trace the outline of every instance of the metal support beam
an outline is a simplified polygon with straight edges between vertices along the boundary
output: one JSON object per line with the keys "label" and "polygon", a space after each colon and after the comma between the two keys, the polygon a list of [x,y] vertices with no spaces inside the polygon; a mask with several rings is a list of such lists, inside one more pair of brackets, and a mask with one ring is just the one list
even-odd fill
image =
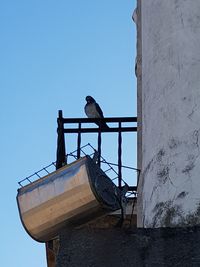
{"label": "metal support beam", "polygon": [[58,169],[66,164],[66,158],[65,143],[64,132],[64,128],[63,119],[62,110],[59,110],[57,122],[58,126],[57,131],[58,136],[57,137],[57,154],[56,165],[56,169]]}
{"label": "metal support beam", "polygon": [[[64,127],[62,110],[59,110],[58,114],[57,123],[58,126],[57,131],[57,154],[56,165],[56,169],[58,169],[65,165],[66,163],[66,155],[65,146]],[[57,239],[48,241],[45,245],[46,247],[47,266],[50,267],[55,267],[56,265],[56,258],[58,250],[59,244],[59,238]]]}
{"label": "metal support beam", "polygon": [[79,159],[80,158],[80,154],[81,140],[81,124],[79,121],[78,126],[78,131],[77,146],[77,158]]}
{"label": "metal support beam", "polygon": [[118,133],[118,186],[121,190],[122,184],[122,137],[121,126],[121,122],[119,122]]}
{"label": "metal support beam", "polygon": [[100,168],[101,162],[100,163],[101,158],[101,127],[99,127],[98,132],[98,164]]}

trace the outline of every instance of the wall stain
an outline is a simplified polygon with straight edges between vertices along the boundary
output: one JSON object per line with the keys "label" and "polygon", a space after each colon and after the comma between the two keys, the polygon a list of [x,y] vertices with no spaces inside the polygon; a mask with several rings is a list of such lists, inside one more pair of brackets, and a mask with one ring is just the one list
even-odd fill
{"label": "wall stain", "polygon": [[167,165],[165,166],[160,170],[157,172],[157,176],[159,179],[159,181],[163,183],[164,185],[169,178],[169,167]]}
{"label": "wall stain", "polygon": [[[184,198],[190,193],[186,191],[181,191],[181,189],[175,186],[173,182],[180,173],[187,175],[191,179],[193,170],[197,164],[197,160],[200,155],[199,144],[199,139],[200,129],[194,129],[190,134],[185,141],[182,140],[175,136],[171,136],[168,140],[167,147],[160,147],[151,159],[148,164],[143,173],[144,177],[144,182],[147,181],[146,177],[150,175],[154,175],[154,179],[155,183],[152,186],[151,192],[149,195],[148,201],[155,205],[152,214],[151,219],[147,216],[143,218],[143,225],[150,227],[172,227],[186,225],[195,225],[198,221],[200,224],[200,218],[198,217],[200,213],[200,209],[192,213],[185,214],[184,207],[184,203],[180,204],[180,201],[185,199]],[[167,191],[170,189],[170,185],[168,185],[168,182],[175,187],[177,193],[174,193],[173,200],[160,202],[158,204],[156,199],[159,193],[159,188],[163,188],[165,186]],[[185,164],[186,165],[181,166],[178,160],[176,163],[177,154],[175,153],[182,154]],[[171,161],[167,161],[169,153],[171,153]],[[179,201],[177,204],[175,200]],[[161,197],[160,201],[163,199]]]}
{"label": "wall stain", "polygon": [[188,117],[191,121],[192,117],[197,109],[198,105],[197,107],[197,104],[195,104],[191,111],[188,115]]}
{"label": "wall stain", "polygon": [[177,148],[181,143],[181,141],[176,138],[172,137],[169,141],[168,145],[170,149],[177,149]]}
{"label": "wall stain", "polygon": [[189,192],[181,191],[183,192],[179,193],[176,199],[181,199],[185,197],[189,194]]}
{"label": "wall stain", "polygon": [[189,213],[184,220],[184,223],[183,223],[185,226],[189,226],[200,225],[200,203],[199,203],[195,212],[193,213]]}
{"label": "wall stain", "polygon": [[[146,224],[147,227],[174,227],[191,226],[200,225],[200,202],[199,202],[195,211],[193,212],[189,212],[186,216],[184,213],[181,205],[175,204],[174,205],[173,201],[169,200],[169,201],[157,203],[154,208],[153,211],[155,213],[151,224]],[[181,192],[178,196],[177,198],[179,197],[183,197],[188,194],[185,192]]]}
{"label": "wall stain", "polygon": [[199,151],[199,130],[195,130],[193,133],[193,138],[195,139],[194,143],[197,147]]}
{"label": "wall stain", "polygon": [[144,170],[143,175],[144,176],[152,169],[157,161],[159,162],[162,161],[162,157],[163,158],[165,154],[165,150],[163,148],[161,149],[160,149],[158,153],[155,155],[154,156],[149,162]]}
{"label": "wall stain", "polygon": [[193,171],[192,170],[195,166],[194,162],[192,161],[191,163],[187,164],[183,170],[182,169],[182,173],[190,174],[189,173],[191,172],[189,171]]}
{"label": "wall stain", "polygon": [[157,160],[160,161],[161,161],[164,156],[165,156],[165,152],[164,148],[161,148],[157,154]]}

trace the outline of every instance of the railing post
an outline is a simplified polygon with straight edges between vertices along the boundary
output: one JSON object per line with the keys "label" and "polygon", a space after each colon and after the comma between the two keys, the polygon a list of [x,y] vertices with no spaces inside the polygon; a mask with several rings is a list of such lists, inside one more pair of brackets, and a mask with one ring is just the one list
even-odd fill
{"label": "railing post", "polygon": [[78,127],[78,131],[77,146],[77,159],[81,158],[80,157],[80,153],[81,141],[81,124],[79,121]]}
{"label": "railing post", "polygon": [[57,125],[58,123],[57,134],[58,134],[57,139],[57,154],[56,165],[56,169],[58,169],[65,165],[66,163],[66,157],[65,146],[64,129],[63,119],[62,110],[59,110],[58,114]]}
{"label": "railing post", "polygon": [[100,124],[98,131],[98,164],[100,168],[101,162],[100,163],[101,158],[101,126]]}
{"label": "railing post", "polygon": [[[65,165],[66,163],[65,141],[64,134],[64,130],[63,117],[62,110],[59,110],[58,115],[57,122],[58,126],[57,131],[57,152],[56,165],[56,169],[58,169]],[[56,258],[58,250],[59,238],[58,239],[49,241],[45,243],[46,248],[47,266],[50,267],[55,267],[56,263]]]}
{"label": "railing post", "polygon": [[119,126],[118,141],[118,186],[121,190],[122,184],[122,137],[121,126],[121,122],[119,122]]}

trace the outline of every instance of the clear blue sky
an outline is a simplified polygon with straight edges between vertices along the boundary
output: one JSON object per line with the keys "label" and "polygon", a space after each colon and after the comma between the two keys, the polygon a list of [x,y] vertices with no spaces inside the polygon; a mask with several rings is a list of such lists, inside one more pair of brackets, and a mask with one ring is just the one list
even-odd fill
{"label": "clear blue sky", "polygon": [[[102,107],[105,116],[136,116],[136,82],[134,74],[135,50],[135,26],[131,19],[132,13],[136,5],[135,0],[101,0],[97,1],[91,0],[47,0],[2,0],[0,6],[0,77],[1,103],[0,108],[1,142],[1,218],[0,222],[1,230],[1,267],[42,267],[46,266],[45,250],[44,245],[36,242],[27,235],[20,222],[16,203],[17,185],[18,181],[51,162],[55,160],[56,142],[56,126],[57,110],[63,109],[65,117],[86,117],[83,110],[86,95],[92,95]],[[136,148],[127,142],[126,146],[131,146],[131,151],[126,153],[123,164],[129,164],[125,159],[130,159],[136,166]],[[73,149],[71,142],[67,149]]]}

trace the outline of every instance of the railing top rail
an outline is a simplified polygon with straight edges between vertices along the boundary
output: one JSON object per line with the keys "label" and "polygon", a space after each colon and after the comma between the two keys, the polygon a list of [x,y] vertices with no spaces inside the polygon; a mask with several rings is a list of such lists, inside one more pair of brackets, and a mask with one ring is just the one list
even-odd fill
{"label": "railing top rail", "polygon": [[64,123],[86,123],[101,122],[101,121],[113,123],[122,122],[137,122],[137,117],[114,117],[98,118],[67,118],[59,117],[59,121],[60,120]]}

